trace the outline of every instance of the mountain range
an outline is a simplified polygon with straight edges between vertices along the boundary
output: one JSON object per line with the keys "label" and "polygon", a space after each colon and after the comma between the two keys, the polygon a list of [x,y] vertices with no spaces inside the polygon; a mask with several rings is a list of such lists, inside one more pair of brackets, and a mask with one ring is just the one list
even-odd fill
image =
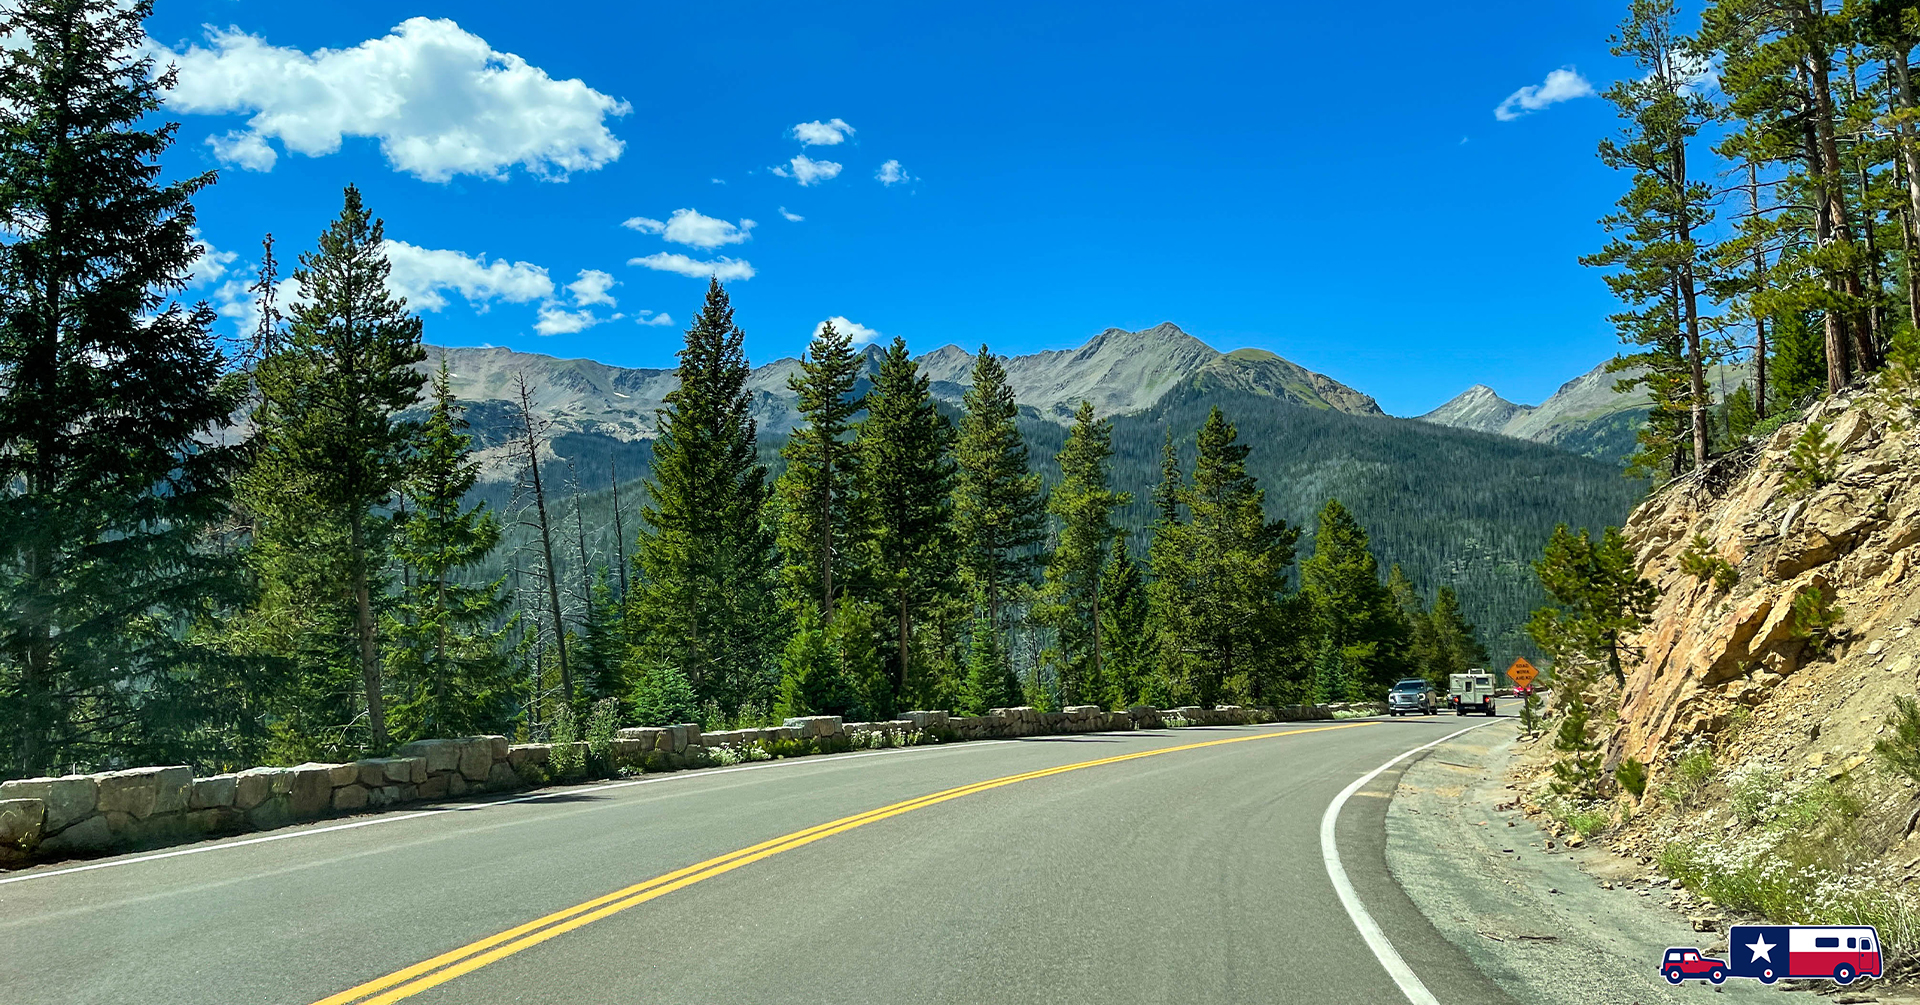
{"label": "mountain range", "polygon": [[[1529,651],[1519,627],[1541,598],[1528,566],[1558,521],[1591,527],[1619,524],[1645,487],[1622,477],[1611,453],[1638,421],[1632,396],[1611,394],[1612,377],[1598,371],[1576,379],[1540,407],[1517,406],[1478,386],[1419,420],[1387,416],[1371,396],[1263,350],[1218,351],[1170,323],[1139,331],[1105,330],[1078,348],[1011,357],[1005,361],[1036,470],[1051,480],[1072,412],[1083,399],[1114,423],[1113,480],[1134,499],[1120,517],[1144,555],[1161,445],[1170,430],[1190,468],[1194,434],[1212,407],[1222,408],[1251,449],[1247,465],[1266,490],[1269,514],[1303,528],[1302,554],[1308,553],[1315,515],[1328,498],[1339,498],[1367,525],[1382,563],[1399,563],[1426,591],[1452,584],[1498,656]],[[431,348],[427,368],[446,362],[456,394],[465,404],[484,470],[476,495],[512,512],[524,504],[525,447],[517,384],[522,377],[544,440],[542,470],[571,542],[558,562],[566,581],[584,585],[584,567],[616,563],[639,524],[632,510],[651,454],[657,411],[678,381],[672,369],[639,369],[490,348]],[[778,448],[800,420],[788,382],[799,361],[783,358],[754,368],[749,381],[764,458],[778,469]],[[951,344],[917,358],[943,408],[956,416],[976,357]],[[527,527],[516,519],[498,573],[527,565]],[[616,522],[611,496],[616,475],[626,517]],[[883,350],[866,348],[871,374]]]}

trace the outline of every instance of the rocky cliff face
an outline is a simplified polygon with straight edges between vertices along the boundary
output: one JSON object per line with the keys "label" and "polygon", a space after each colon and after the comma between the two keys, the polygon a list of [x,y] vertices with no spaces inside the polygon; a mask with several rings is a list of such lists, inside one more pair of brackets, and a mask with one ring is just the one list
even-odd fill
{"label": "rocky cliff face", "polygon": [[[1920,477],[1920,434],[1912,402],[1865,392],[1831,398],[1747,453],[1723,458],[1706,471],[1669,487],[1635,510],[1624,530],[1643,573],[1664,591],[1650,628],[1634,641],[1646,657],[1629,675],[1607,752],[1608,768],[1631,756],[1662,770],[1679,749],[1713,740],[1730,761],[1768,761],[1787,773],[1862,762],[1895,694],[1914,694],[1920,661]],[[1793,487],[1792,447],[1810,425],[1822,427],[1834,452],[1828,484],[1812,489]],[[1686,570],[1681,557],[1691,550],[1696,557],[1716,555],[1739,573],[1730,590]],[[1814,595],[1840,615],[1831,629],[1821,630]]]}

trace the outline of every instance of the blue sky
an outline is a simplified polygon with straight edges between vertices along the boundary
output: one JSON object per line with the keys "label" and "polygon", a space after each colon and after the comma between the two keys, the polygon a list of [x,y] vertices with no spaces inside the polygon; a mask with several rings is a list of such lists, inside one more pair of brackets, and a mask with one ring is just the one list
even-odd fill
{"label": "blue sky", "polygon": [[397,243],[395,266],[438,344],[495,345],[634,366],[669,366],[705,280],[670,270],[753,272],[729,284],[755,362],[798,353],[820,319],[835,315],[925,352],[949,342],[1011,354],[1075,346],[1102,329],[1173,322],[1221,349],[1262,346],[1377,396],[1390,413],[1419,414],[1477,381],[1532,403],[1616,351],[1604,284],[1574,259],[1602,242],[1596,223],[1623,185],[1593,154],[1616,120],[1601,99],[1571,96],[1620,72],[1605,46],[1620,3],[1334,4],[781,4],[269,3],[262,0],[161,0],[148,31],[182,66],[172,111],[183,123],[174,169],[221,168],[221,182],[199,199],[203,237],[220,253],[200,291],[238,315],[240,282],[270,230],[284,258],[307,248],[357,182]]}

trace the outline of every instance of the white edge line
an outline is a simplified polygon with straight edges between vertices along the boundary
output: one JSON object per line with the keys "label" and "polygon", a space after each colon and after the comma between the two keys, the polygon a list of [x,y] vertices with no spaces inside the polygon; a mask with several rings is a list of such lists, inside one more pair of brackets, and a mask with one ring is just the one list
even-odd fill
{"label": "white edge line", "polygon": [[[395,814],[385,814],[328,826],[282,832],[238,840],[223,840],[196,847],[96,862],[90,864],[0,878],[0,886],[67,875],[268,843],[452,813],[477,812],[495,807],[670,781],[711,777],[716,775],[796,764],[821,764],[919,748],[894,748],[841,754],[820,758],[783,758],[761,763],[659,774],[643,778],[590,786],[571,786],[512,798]],[[974,748],[1016,742],[1009,739],[937,745],[938,749]]]}
{"label": "white edge line", "polygon": [[1503,721],[1494,719],[1465,728],[1399,754],[1348,785],[1331,803],[1322,817],[1320,829],[1320,843],[1327,872],[1343,906],[1366,943],[1411,1005],[1439,1005],[1438,1001],[1402,958],[1360,900],[1340,860],[1335,837],[1337,820],[1343,807],[1353,794],[1391,767],[1410,756],[1430,749],[1470,731]]}

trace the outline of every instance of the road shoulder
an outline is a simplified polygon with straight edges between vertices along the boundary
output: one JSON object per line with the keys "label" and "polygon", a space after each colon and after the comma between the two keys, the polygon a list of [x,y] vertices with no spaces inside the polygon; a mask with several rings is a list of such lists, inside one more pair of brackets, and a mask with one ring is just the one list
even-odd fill
{"label": "road shoulder", "polygon": [[1516,1000],[1561,1005],[1640,1005],[1655,1002],[1697,1002],[1706,994],[1717,1000],[1778,1001],[1777,993],[1745,981],[1731,981],[1716,989],[1697,981],[1670,987],[1653,969],[1665,947],[1724,944],[1724,935],[1694,932],[1684,916],[1630,890],[1604,888],[1547,835],[1517,812],[1499,809],[1514,797],[1504,778],[1517,734],[1509,727],[1476,730],[1436,747],[1403,772],[1386,814],[1386,860],[1393,877],[1434,927]]}

